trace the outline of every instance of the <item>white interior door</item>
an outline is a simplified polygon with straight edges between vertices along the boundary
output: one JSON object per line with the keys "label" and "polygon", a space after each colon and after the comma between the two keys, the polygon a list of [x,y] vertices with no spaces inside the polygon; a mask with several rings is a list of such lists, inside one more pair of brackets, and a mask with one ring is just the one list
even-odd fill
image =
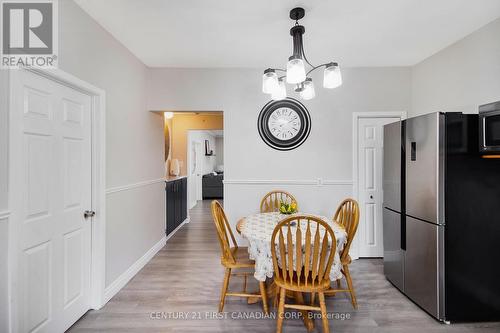
{"label": "white interior door", "polygon": [[196,153],[195,156],[196,166],[195,170],[196,176],[196,200],[202,200],[202,178],[203,160],[202,153],[203,155],[202,143],[197,141],[195,143],[195,149]]}
{"label": "white interior door", "polygon": [[53,81],[26,71],[20,71],[14,76],[13,89],[13,124],[19,125],[13,134],[16,149],[11,156],[18,167],[11,172],[15,185],[13,190],[15,222],[18,230],[17,253],[18,277],[16,281],[18,332],[63,332],[75,322],[89,309],[90,293],[91,219],[84,219],[84,210],[91,210],[91,128],[90,97]]}
{"label": "white interior door", "polygon": [[189,150],[190,157],[189,160],[190,161],[188,179],[189,194],[188,195],[190,204],[190,208],[194,207],[198,200],[202,200],[202,143],[198,141],[190,140],[189,145],[190,145]]}
{"label": "white interior door", "polygon": [[383,210],[382,173],[383,169],[383,125],[397,121],[401,118],[360,118],[358,121],[358,197],[360,208],[360,220],[357,235],[359,247],[359,257],[383,257],[383,222],[382,218]]}

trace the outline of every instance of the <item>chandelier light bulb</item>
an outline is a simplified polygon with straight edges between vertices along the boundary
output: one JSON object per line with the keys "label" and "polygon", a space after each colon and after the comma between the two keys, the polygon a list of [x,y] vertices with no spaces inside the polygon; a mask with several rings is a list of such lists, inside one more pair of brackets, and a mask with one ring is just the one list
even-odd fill
{"label": "chandelier light bulb", "polygon": [[267,94],[272,94],[277,88],[278,90],[278,77],[275,71],[275,70],[269,68],[264,71],[262,82],[262,91]]}
{"label": "chandelier light bulb", "polygon": [[272,92],[271,97],[274,100],[281,100],[286,98],[287,96],[286,88],[285,83],[283,78],[281,78],[278,83],[278,87]]}
{"label": "chandelier light bulb", "polygon": [[330,89],[339,87],[342,83],[342,78],[340,68],[338,64],[336,63],[331,63],[327,65],[326,66],[324,70],[324,77],[323,86],[324,88],[328,88]]}
{"label": "chandelier light bulb", "polygon": [[303,88],[301,92],[300,93],[301,98],[305,100],[309,100],[315,97],[315,91],[313,82],[311,78],[307,78],[303,84]]}
{"label": "chandelier light bulb", "polygon": [[300,58],[295,56],[291,56],[287,64],[286,79],[287,83],[292,84],[296,84],[305,81],[306,77],[305,68],[303,60]]}

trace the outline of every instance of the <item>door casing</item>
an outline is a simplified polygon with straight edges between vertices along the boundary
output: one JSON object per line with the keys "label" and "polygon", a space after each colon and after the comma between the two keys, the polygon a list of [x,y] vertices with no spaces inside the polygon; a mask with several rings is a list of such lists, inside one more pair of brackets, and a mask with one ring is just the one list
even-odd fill
{"label": "door casing", "polygon": [[[105,273],[105,237],[106,223],[105,218],[106,214],[105,191],[105,133],[105,91],[59,69],[46,70],[32,68],[8,69],[9,84],[9,188],[13,189],[16,185],[11,175],[13,170],[20,170],[23,165],[19,165],[20,158],[18,129],[20,125],[11,114],[16,111],[14,95],[18,86],[14,84],[18,77],[20,71],[26,71],[78,91],[91,97],[91,135],[92,157],[91,170],[92,176],[91,205],[96,214],[92,219],[91,226],[91,292],[89,308],[98,309],[104,305]],[[17,254],[19,235],[18,225],[21,213],[13,207],[19,207],[17,196],[12,195],[12,191],[9,191],[9,207],[12,207],[9,223],[8,266],[9,332],[17,332],[20,317],[17,311],[19,303],[16,290],[18,277]]]}
{"label": "door casing", "polygon": [[[358,151],[359,147],[358,132],[358,125],[359,119],[366,118],[399,118],[402,120],[407,118],[407,111],[381,111],[377,112],[353,112],[352,131],[352,159],[353,191],[352,197],[359,202],[359,166]],[[352,259],[358,259],[360,252],[360,247],[361,245],[356,236],[351,246],[350,255]],[[360,214],[363,214],[363,211],[360,211]]]}
{"label": "door casing", "polygon": [[[203,151],[203,146],[202,142],[192,137],[193,132],[198,132],[203,130],[188,130],[186,147],[187,153],[187,162],[186,173],[188,181],[187,189],[188,193],[188,210],[193,208],[196,205],[197,201],[202,200],[202,181],[203,157],[202,159]],[[197,176],[196,169],[194,175],[192,172],[192,167],[193,163],[196,163],[196,167],[200,169],[200,176]],[[193,153],[193,149],[197,150],[196,154]]]}

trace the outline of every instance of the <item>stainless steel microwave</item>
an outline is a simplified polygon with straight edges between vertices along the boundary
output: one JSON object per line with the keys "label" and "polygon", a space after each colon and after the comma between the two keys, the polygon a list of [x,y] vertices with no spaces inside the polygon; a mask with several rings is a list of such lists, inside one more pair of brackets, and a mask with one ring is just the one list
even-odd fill
{"label": "stainless steel microwave", "polygon": [[480,151],[484,154],[500,154],[500,101],[479,106],[479,115],[480,137]]}

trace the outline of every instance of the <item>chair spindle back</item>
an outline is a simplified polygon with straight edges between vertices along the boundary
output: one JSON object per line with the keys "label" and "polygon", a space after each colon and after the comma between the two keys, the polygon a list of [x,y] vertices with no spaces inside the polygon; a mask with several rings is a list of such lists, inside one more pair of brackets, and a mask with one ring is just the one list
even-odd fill
{"label": "chair spindle back", "polygon": [[233,246],[237,248],[237,243],[228,221],[226,215],[222,206],[217,200],[212,200],[211,206],[212,214],[217,233],[218,238],[221,248],[222,255],[222,259],[232,263],[234,263],[235,259],[231,251],[230,241],[232,242]]}
{"label": "chair spindle back", "polygon": [[356,200],[349,198],[344,200],[343,200],[337,209],[333,219],[338,223],[342,225],[346,231],[347,235],[347,241],[343,249],[341,254],[341,258],[344,258],[348,256],[350,247],[357,229],[359,221],[359,206]]}
{"label": "chair spindle back", "polygon": [[297,211],[298,209],[298,205],[296,200],[294,196],[288,192],[279,190],[275,190],[270,192],[265,195],[261,202],[260,208],[260,212],[262,213],[275,212],[279,212],[281,201],[290,205],[294,201],[297,205]]}
{"label": "chair spindle back", "polygon": [[[336,249],[336,241],[334,233],[332,229],[327,222],[318,217],[306,215],[294,215],[283,220],[276,226],[273,232],[271,240],[271,248],[275,277],[288,284],[298,286],[296,285],[307,287],[310,283],[310,288],[319,285],[328,280]],[[279,260],[278,262],[277,250],[279,253]]]}

